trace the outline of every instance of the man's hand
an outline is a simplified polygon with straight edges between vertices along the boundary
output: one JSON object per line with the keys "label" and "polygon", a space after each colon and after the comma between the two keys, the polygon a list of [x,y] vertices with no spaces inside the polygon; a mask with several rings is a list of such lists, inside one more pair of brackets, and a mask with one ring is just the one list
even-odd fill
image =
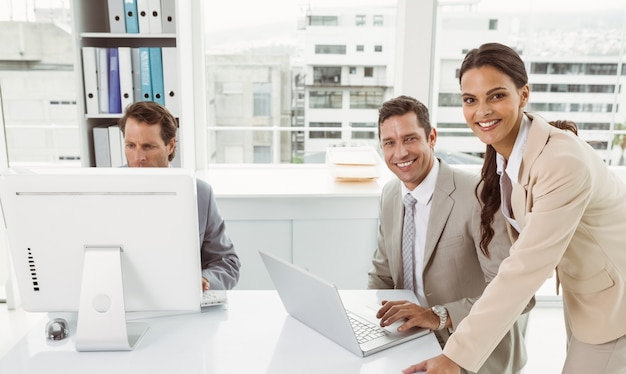
{"label": "man's hand", "polygon": [[381,309],[377,312],[376,317],[380,319],[380,326],[385,327],[390,325],[399,320],[407,319],[401,326],[399,326],[398,331],[401,332],[416,326],[433,330],[438,328],[439,324],[439,317],[435,315],[430,308],[422,307],[406,300],[396,301],[391,301],[383,300]]}
{"label": "man's hand", "polygon": [[208,291],[210,288],[210,284],[208,280],[206,278],[202,277],[202,290],[204,291]]}
{"label": "man's hand", "polygon": [[460,374],[460,367],[456,363],[441,353],[440,355],[430,359],[411,366],[407,368],[402,371],[403,374],[408,374],[421,372],[425,372],[429,374]]}

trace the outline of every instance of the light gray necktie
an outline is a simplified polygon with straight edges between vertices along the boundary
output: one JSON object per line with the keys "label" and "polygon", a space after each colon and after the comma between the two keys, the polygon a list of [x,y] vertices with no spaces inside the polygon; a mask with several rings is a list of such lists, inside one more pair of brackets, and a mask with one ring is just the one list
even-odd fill
{"label": "light gray necktie", "polygon": [[416,199],[409,193],[405,195],[403,202],[405,207],[402,236],[402,252],[403,264],[404,288],[415,292],[414,281],[415,272],[414,269],[415,234],[414,214]]}

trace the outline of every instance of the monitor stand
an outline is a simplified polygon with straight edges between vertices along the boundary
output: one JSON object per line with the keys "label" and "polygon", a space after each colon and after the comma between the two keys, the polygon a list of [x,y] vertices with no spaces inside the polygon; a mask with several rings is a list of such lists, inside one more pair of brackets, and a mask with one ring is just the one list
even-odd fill
{"label": "monitor stand", "polygon": [[127,324],[123,290],[121,259],[122,246],[96,246],[86,245],[85,248],[80,299],[77,321],[77,331],[75,341],[77,351],[129,351],[133,349],[137,342],[148,329],[148,324],[144,323],[134,322]]}

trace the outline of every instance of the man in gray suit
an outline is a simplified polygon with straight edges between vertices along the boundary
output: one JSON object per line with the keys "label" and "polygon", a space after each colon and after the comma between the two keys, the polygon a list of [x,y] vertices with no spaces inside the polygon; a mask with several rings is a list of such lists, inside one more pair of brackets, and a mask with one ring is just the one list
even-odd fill
{"label": "man in gray suit", "polygon": [[[400,96],[384,103],[379,111],[379,137],[387,167],[398,177],[384,185],[380,201],[378,245],[373,257],[373,266],[369,273],[368,287],[373,289],[404,288],[414,290],[420,305],[405,301],[385,301],[378,313],[382,326],[387,326],[398,320],[405,319],[401,330],[416,326],[434,330],[442,347],[454,329],[469,312],[474,302],[479,298],[487,284],[497,273],[500,262],[509,255],[510,243],[502,216],[497,215],[494,227],[495,235],[488,248],[481,248],[480,221],[480,205],[474,191],[479,180],[478,174],[452,168],[433,155],[438,132],[430,125],[428,109],[420,102],[408,96]],[[526,354],[521,323],[516,323],[503,339],[481,369],[479,373],[515,373],[521,371],[526,362]],[[534,305],[534,300],[530,301],[527,311]],[[405,200],[411,201],[407,207]]]}
{"label": "man in gray suit", "polygon": [[[169,111],[158,103],[146,101],[133,103],[126,108],[124,116],[119,120],[119,125],[124,137],[126,159],[129,167],[170,167],[169,163],[174,157],[176,149],[176,141],[177,123]],[[201,250],[202,278],[203,291],[210,290],[231,289],[236,285],[239,277],[240,260],[236,254],[232,243],[225,231],[225,224],[218,211],[211,185],[197,178],[198,213]],[[168,219],[165,211],[164,219]]]}

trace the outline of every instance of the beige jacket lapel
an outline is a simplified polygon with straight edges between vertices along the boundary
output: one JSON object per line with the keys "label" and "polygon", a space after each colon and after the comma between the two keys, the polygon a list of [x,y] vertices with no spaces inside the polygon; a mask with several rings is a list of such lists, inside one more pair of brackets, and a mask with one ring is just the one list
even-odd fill
{"label": "beige jacket lapel", "polygon": [[[515,218],[520,227],[525,227],[525,217],[532,207],[526,205],[532,202],[532,196],[527,196],[528,187],[530,182],[530,171],[532,163],[536,161],[539,155],[543,150],[549,138],[550,134],[551,126],[540,117],[532,114],[526,114],[532,121],[522,158],[522,164],[519,171],[518,182],[513,188],[512,192],[511,201]],[[524,206],[524,211],[519,210]],[[514,239],[518,238],[516,234]]]}

